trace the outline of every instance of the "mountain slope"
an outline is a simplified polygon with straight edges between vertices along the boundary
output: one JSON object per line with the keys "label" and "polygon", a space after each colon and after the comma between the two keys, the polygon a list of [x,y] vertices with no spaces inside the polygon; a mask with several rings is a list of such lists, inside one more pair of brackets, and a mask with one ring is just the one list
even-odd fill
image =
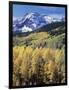
{"label": "mountain slope", "polygon": [[28,13],[22,17],[18,18],[14,20],[13,21],[13,32],[17,32],[15,33],[20,32],[27,32],[34,31],[34,30],[44,26],[45,25],[47,25],[53,22],[59,22],[64,21],[64,18],[63,17],[59,18],[55,17],[57,18],[54,18],[50,16],[37,13]]}
{"label": "mountain slope", "polygon": [[65,46],[65,28],[64,24],[61,25],[57,25],[57,27],[52,28],[53,27],[49,27],[51,28],[50,30],[46,30],[46,28],[42,29],[44,30],[38,29],[41,30],[37,32],[37,30],[34,32],[29,32],[28,34],[28,32],[20,34],[19,36],[19,34],[14,36],[13,39],[13,46],[19,45],[17,46],[21,45],[30,46],[34,48],[38,47],[42,47],[55,48],[64,48]]}
{"label": "mountain slope", "polygon": [[[50,34],[56,34],[57,36],[57,34],[65,32],[65,30],[61,28],[63,28],[64,27],[65,29],[65,22],[63,21],[61,22],[54,22],[47,25],[45,25],[41,27],[30,32],[29,31],[27,32],[22,32],[16,31],[18,32],[13,32],[13,36],[28,36],[30,34],[37,32],[48,32]],[[59,28],[62,30],[58,31],[60,29],[56,30],[54,29]]]}

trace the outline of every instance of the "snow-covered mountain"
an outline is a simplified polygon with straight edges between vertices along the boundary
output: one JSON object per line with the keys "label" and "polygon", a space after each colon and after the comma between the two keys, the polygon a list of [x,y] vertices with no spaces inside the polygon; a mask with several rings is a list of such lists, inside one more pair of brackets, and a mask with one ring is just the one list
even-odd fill
{"label": "snow-covered mountain", "polygon": [[28,13],[22,17],[20,17],[13,19],[13,32],[25,32],[32,31],[43,26],[44,25],[51,24],[49,23],[55,22],[59,22],[65,19],[63,17],[59,18],[55,17],[57,18],[55,18],[51,16],[41,14],[37,13]]}

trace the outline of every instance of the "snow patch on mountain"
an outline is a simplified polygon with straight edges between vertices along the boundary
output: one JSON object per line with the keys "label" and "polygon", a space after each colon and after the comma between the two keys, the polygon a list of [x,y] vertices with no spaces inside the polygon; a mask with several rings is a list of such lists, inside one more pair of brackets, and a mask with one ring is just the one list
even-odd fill
{"label": "snow patch on mountain", "polygon": [[45,15],[37,13],[31,13],[33,12],[29,13],[28,13],[22,17],[18,17],[18,18],[13,17],[13,32],[18,31],[24,32],[28,32],[29,30],[29,32],[41,27],[44,25],[46,25],[53,22],[58,22],[66,20],[63,18],[66,18],[61,16],[55,15]]}
{"label": "snow patch on mountain", "polygon": [[53,18],[49,16],[44,16],[45,21],[49,22],[47,23],[52,23],[53,22]]}
{"label": "snow patch on mountain", "polygon": [[25,32],[32,31],[32,29],[28,27],[25,26],[21,28],[22,32]]}

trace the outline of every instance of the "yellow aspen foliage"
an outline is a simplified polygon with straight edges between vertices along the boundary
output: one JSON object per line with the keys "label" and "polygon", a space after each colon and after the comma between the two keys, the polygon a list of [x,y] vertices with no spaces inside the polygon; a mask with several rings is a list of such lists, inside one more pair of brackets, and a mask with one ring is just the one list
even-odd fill
{"label": "yellow aspen foliage", "polygon": [[25,75],[23,76],[28,77],[29,72],[31,65],[32,53],[33,49],[29,47],[27,47],[24,52],[23,55],[23,60],[20,68],[21,70],[22,75]]}
{"label": "yellow aspen foliage", "polygon": [[42,54],[42,48],[37,48],[33,51],[32,60],[32,69],[33,73],[37,73],[39,67],[39,63],[40,65],[43,63]]}
{"label": "yellow aspen foliage", "polygon": [[39,49],[38,47],[34,49],[32,47],[28,46],[27,47],[25,46],[17,46],[13,47],[13,85],[16,86],[20,85],[20,80],[22,81],[24,77],[24,82],[23,80],[24,85],[28,84],[29,85],[43,84],[56,83],[60,83],[61,81],[61,83],[65,82],[65,55],[63,50],[61,49],[44,48],[41,47]]}
{"label": "yellow aspen foliage", "polygon": [[44,50],[43,57],[45,60],[54,60],[54,54],[55,56],[54,52],[55,54],[54,50],[53,50],[49,48],[48,48]]}
{"label": "yellow aspen foliage", "polygon": [[61,64],[65,61],[64,52],[65,51],[61,50],[57,49],[55,52],[55,60],[57,64],[60,64],[61,62]]}

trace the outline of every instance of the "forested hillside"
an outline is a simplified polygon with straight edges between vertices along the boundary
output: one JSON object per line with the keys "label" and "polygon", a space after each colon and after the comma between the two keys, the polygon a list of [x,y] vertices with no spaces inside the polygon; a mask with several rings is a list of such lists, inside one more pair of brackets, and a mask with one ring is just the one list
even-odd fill
{"label": "forested hillside", "polygon": [[42,85],[52,84],[59,83],[65,83],[65,23],[63,22],[55,22],[57,23],[53,23],[46,26],[44,26],[36,30],[31,32],[19,33],[13,34],[13,86],[21,86]]}
{"label": "forested hillside", "polygon": [[55,23],[56,24],[52,23],[54,24],[50,24],[50,28],[49,25],[46,27],[45,26],[39,29],[34,31],[35,32],[30,32],[30,34],[28,35],[23,36],[25,35],[23,34],[18,34],[13,37],[13,46],[17,45],[21,46],[22,45],[29,46],[29,45],[34,48],[39,47],[43,47],[58,48],[64,48],[65,47],[64,43],[65,45],[65,24],[62,22],[61,24]]}

